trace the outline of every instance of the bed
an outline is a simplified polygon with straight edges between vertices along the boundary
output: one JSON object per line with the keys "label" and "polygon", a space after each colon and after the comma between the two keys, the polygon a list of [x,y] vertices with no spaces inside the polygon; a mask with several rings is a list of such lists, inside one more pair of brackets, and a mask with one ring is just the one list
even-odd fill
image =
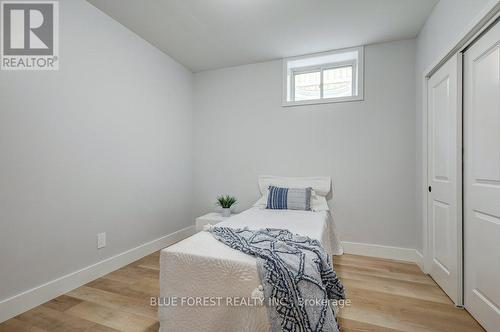
{"label": "bed", "polygon": [[[270,324],[265,306],[254,306],[245,301],[258,289],[260,282],[255,258],[233,249],[218,241],[208,232],[202,231],[180,242],[162,250],[160,257],[160,298],[158,302],[158,309],[161,332],[190,331],[270,331]],[[342,249],[330,211],[266,210],[257,202],[255,206],[220,223],[216,226],[253,229],[268,228],[287,229],[294,233],[311,237],[320,241],[327,252],[333,255],[342,254]],[[298,178],[270,178],[260,177],[259,182],[263,195],[269,179],[272,183],[283,185],[315,185],[311,177],[306,183],[291,180]],[[321,178],[322,188],[317,185],[313,187],[321,194],[329,192],[330,178]],[[328,184],[328,190],[324,190],[326,181]]]}

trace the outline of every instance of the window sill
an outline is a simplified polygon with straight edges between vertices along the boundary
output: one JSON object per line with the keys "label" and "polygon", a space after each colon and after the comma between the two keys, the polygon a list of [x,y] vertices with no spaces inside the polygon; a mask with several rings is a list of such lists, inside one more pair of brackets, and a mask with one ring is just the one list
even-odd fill
{"label": "window sill", "polygon": [[304,106],[305,105],[327,104],[332,103],[348,102],[357,101],[363,101],[364,99],[362,95],[357,95],[359,96],[347,97],[332,98],[324,99],[309,100],[297,101],[286,101],[282,102],[282,107]]}

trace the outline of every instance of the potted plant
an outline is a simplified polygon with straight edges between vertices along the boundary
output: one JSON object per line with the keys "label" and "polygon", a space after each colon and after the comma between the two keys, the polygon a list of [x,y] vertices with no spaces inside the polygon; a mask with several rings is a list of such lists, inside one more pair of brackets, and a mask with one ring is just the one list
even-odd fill
{"label": "potted plant", "polygon": [[217,197],[217,200],[216,205],[220,206],[222,209],[222,216],[225,217],[229,217],[231,214],[231,206],[232,206],[237,203],[237,199],[235,197],[228,195],[222,195]]}

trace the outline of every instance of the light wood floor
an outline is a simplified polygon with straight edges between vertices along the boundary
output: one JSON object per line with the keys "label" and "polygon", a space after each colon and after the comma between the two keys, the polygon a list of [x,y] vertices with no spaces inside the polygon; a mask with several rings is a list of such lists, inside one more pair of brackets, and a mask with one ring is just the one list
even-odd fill
{"label": "light wood floor", "polygon": [[[476,321],[464,310],[456,308],[432,279],[424,275],[415,264],[351,255],[336,257],[335,264],[336,270],[345,286],[352,305],[341,310],[339,322],[343,332],[362,331],[455,331],[483,331]],[[66,331],[157,331],[159,327],[156,316],[156,308],[149,306],[150,297],[157,297],[159,293],[159,252],[157,252],[18,316],[0,324],[0,332],[9,331],[55,332]]]}

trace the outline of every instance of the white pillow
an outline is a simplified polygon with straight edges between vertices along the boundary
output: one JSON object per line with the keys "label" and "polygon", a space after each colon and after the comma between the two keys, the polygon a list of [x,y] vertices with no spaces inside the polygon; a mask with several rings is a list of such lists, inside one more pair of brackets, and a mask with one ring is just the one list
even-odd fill
{"label": "white pillow", "polygon": [[316,194],[312,194],[311,197],[311,210],[315,212],[324,211],[329,211],[329,207],[326,198],[323,196],[321,196]]}
{"label": "white pillow", "polygon": [[[322,211],[329,211],[329,207],[326,198],[323,196],[316,194],[314,190],[312,190],[311,195],[311,211],[317,212]],[[268,189],[263,196],[261,196],[253,206],[256,207],[263,209],[266,209],[267,205],[268,191]]]}
{"label": "white pillow", "polygon": [[254,207],[259,207],[257,208],[265,209],[267,206],[267,192],[265,195],[261,196],[253,206]]}
{"label": "white pillow", "polygon": [[273,185],[278,187],[295,188],[304,188],[311,187],[314,191],[320,195],[324,196],[328,195],[331,190],[331,178],[328,176],[302,177],[291,177],[273,176],[269,176],[261,175],[258,180],[259,184],[259,188],[262,195],[264,195],[270,185]]}

